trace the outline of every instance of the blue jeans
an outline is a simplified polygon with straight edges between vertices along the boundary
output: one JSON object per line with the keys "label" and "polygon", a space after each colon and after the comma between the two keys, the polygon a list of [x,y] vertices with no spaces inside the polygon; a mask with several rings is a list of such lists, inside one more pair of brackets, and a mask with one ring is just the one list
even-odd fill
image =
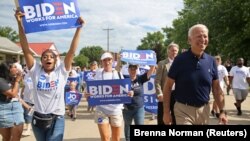
{"label": "blue jeans", "polygon": [[36,141],[63,141],[64,131],[65,124],[65,120],[64,116],[58,116],[54,122],[52,128],[46,129],[41,129],[37,127],[32,124],[32,128],[36,139]]}
{"label": "blue jeans", "polygon": [[[26,124],[33,122],[32,121],[32,116],[28,114],[29,112],[29,110],[23,107],[24,111],[24,119]],[[33,104],[26,102],[29,106],[33,106],[35,104]]]}
{"label": "blue jeans", "polygon": [[124,132],[126,141],[130,141],[130,125],[131,125],[133,120],[134,120],[134,124],[137,125],[143,125],[144,123],[145,112],[144,111],[144,107],[140,107],[142,108],[135,109],[129,110],[131,109],[124,109],[123,112],[124,121],[125,123],[124,128]]}

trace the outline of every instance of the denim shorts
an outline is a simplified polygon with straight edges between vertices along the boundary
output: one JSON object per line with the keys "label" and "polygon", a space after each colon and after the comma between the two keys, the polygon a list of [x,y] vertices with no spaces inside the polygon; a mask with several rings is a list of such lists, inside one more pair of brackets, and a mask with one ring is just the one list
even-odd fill
{"label": "denim shorts", "polygon": [[23,109],[21,103],[17,101],[11,102],[4,102],[0,101],[0,128],[9,128],[14,126],[15,125],[19,125],[24,123]]}

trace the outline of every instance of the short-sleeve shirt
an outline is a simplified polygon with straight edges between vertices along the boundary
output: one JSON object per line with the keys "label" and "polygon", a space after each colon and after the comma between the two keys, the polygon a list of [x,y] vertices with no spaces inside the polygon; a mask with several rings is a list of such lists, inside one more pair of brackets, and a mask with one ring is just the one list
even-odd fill
{"label": "short-sleeve shirt", "polygon": [[[109,104],[105,105],[98,105],[96,106],[96,110],[102,111],[104,113],[108,115],[118,115],[122,114],[123,104]],[[120,78],[121,75],[121,79],[123,79],[122,73],[120,76],[119,75],[117,71],[116,70],[112,70],[112,72],[106,72],[103,70],[98,70],[100,71],[96,71],[96,76],[95,74],[94,80],[105,80],[120,79]]]}
{"label": "short-sleeve shirt", "polygon": [[11,89],[10,84],[11,83],[8,83],[5,79],[1,78],[0,79],[0,99],[1,101],[5,101],[6,99],[6,95],[5,95],[2,93],[8,90]]}
{"label": "short-sleeve shirt", "polygon": [[133,81],[131,81],[131,90],[135,91],[134,92],[134,94],[132,98],[131,103],[127,104],[124,105],[128,107],[127,108],[132,110],[135,109],[143,107],[144,105],[143,90],[142,91],[143,87],[142,89],[143,83],[144,83],[149,80],[147,77],[147,73],[143,73],[145,74],[138,76],[140,75],[137,75],[135,80]]}
{"label": "short-sleeve shirt", "polygon": [[199,58],[198,58],[192,53],[190,49],[188,51],[181,54],[176,57],[169,71],[168,76],[168,77],[175,80],[175,97],[176,101],[187,104],[201,106],[209,102],[209,96],[211,89],[212,85],[212,81],[218,79],[218,73],[216,63],[213,57],[207,54],[208,53],[203,53],[201,57]]}
{"label": "short-sleeve shirt", "polygon": [[228,77],[228,72],[226,68],[222,65],[218,65],[217,67],[218,71],[218,75],[219,79],[220,87],[223,89],[225,85],[224,77]]}
{"label": "short-sleeve shirt", "polygon": [[34,62],[34,64],[32,68],[31,68],[29,72],[33,82],[34,94],[35,92],[34,97],[35,111],[45,114],[49,114],[52,113],[58,115],[64,115],[65,113],[64,89],[65,84],[66,86],[67,79],[69,75],[69,71],[66,71],[65,67],[64,62],[62,62],[58,65],[56,65],[55,69],[51,72],[49,74],[45,72],[41,65],[41,64]]}
{"label": "short-sleeve shirt", "polygon": [[234,77],[233,78],[232,87],[235,88],[240,89],[244,89],[242,90],[248,89],[249,86],[247,81],[246,79],[250,77],[249,69],[247,67],[243,66],[242,67],[234,66],[230,71],[230,76]]}

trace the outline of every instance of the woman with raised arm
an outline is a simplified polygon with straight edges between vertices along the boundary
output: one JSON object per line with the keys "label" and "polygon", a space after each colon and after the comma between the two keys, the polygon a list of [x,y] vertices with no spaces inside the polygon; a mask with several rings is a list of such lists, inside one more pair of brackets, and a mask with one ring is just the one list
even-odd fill
{"label": "woman with raised arm", "polygon": [[68,77],[75,52],[79,41],[81,28],[85,21],[80,17],[77,21],[82,25],[77,28],[75,33],[70,47],[67,53],[64,61],[60,61],[60,63],[57,63],[57,57],[53,50],[48,49],[43,52],[41,58],[41,64],[34,59],[32,54],[29,48],[22,21],[22,18],[24,14],[17,10],[15,15],[18,25],[20,41],[28,69],[30,73],[33,82],[35,94],[34,95],[34,102],[35,104],[34,109],[34,113],[32,121],[32,127],[35,137],[37,141],[61,141],[63,140],[65,121],[64,117],[65,111],[64,93],[64,89],[62,89],[65,85]]}

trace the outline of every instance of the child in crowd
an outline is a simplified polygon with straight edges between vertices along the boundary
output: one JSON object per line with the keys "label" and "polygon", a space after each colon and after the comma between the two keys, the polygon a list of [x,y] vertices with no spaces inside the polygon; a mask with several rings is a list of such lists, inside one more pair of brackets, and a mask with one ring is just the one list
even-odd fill
{"label": "child in crowd", "polygon": [[[76,119],[76,115],[77,105],[75,104],[70,105],[72,104],[68,105],[69,111],[69,115],[74,122]],[[78,90],[77,92],[76,87],[77,83],[75,81],[71,81],[73,82],[70,82],[70,88],[69,92],[72,93],[78,93]]]}

